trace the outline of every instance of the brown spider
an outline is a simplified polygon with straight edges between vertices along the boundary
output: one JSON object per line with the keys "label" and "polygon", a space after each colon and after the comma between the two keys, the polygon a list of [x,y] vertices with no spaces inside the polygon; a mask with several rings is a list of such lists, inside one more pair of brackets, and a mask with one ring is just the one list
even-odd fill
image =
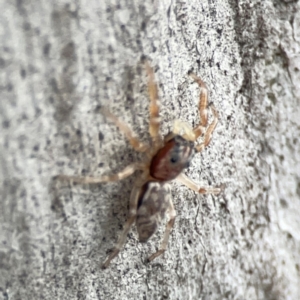
{"label": "brown spider", "polygon": [[[169,215],[169,220],[166,227],[160,249],[149,257],[147,261],[151,261],[160,255],[166,250],[170,232],[174,224],[176,213],[172,202],[169,182],[174,179],[195,191],[202,194],[217,194],[222,190],[218,188],[200,187],[182,172],[188,165],[195,151],[200,152],[208,145],[218,120],[218,115],[214,106],[210,105],[214,118],[212,123],[208,126],[207,105],[208,101],[207,90],[205,83],[193,73],[188,74],[200,85],[200,98],[199,102],[200,122],[195,128],[191,128],[187,123],[177,120],[175,121],[173,131],[164,138],[159,134],[160,123],[159,112],[159,104],[157,88],[154,77],[154,73],[148,62],[145,60],[145,66],[148,77],[148,87],[150,98],[150,117],[149,132],[152,139],[152,145],[149,146],[139,141],[129,127],[106,109],[101,110],[104,115],[114,123],[125,135],[134,149],[139,152],[145,152],[147,156],[147,161],[140,163],[133,163],[118,173],[113,175],[103,176],[99,178],[89,177],[79,177],[63,175],[58,175],[59,179],[69,180],[85,184],[96,183],[111,182],[121,180],[131,175],[138,170],[143,171],[140,180],[137,181],[131,193],[130,202],[129,216],[122,233],[114,249],[106,259],[103,264],[103,268],[107,268],[113,258],[117,256],[125,242],[128,232],[135,221],[136,224],[140,242],[146,242],[155,232],[161,221],[167,212]],[[195,145],[195,141],[201,136],[203,136],[203,142]]]}

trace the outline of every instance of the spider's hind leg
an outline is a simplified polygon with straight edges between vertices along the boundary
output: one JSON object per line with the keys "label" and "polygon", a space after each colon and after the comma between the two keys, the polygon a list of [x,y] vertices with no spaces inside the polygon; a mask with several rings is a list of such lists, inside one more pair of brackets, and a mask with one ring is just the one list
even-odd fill
{"label": "spider's hind leg", "polygon": [[118,241],[110,255],[106,258],[102,266],[103,269],[106,269],[109,265],[112,259],[116,257],[119,253],[126,241],[127,235],[131,227],[135,221],[136,219],[137,210],[137,206],[139,191],[140,187],[139,186],[135,186],[131,192],[129,210],[129,216],[127,222],[125,223],[124,228],[120,236],[119,237]]}
{"label": "spider's hind leg", "polygon": [[112,259],[116,257],[119,253],[123,245],[125,244],[127,236],[128,233],[135,220],[136,216],[136,212],[134,213],[131,212],[127,221],[124,226],[123,232],[121,234],[118,240],[118,241],[110,255],[107,257],[102,266],[102,269],[106,269],[109,265]]}
{"label": "spider's hind leg", "polygon": [[173,205],[171,198],[169,201],[169,209],[168,207],[169,213],[169,218],[170,218],[166,226],[162,242],[158,251],[152,254],[148,259],[149,263],[150,262],[165,252],[167,247],[170,233],[173,227],[175,222],[176,212]]}
{"label": "spider's hind leg", "polygon": [[131,175],[137,170],[144,170],[145,168],[145,164],[139,163],[134,163],[129,165],[121,171],[115,174],[98,177],[77,176],[59,175],[55,177],[59,180],[66,180],[78,183],[85,184],[93,184],[102,183],[113,182],[121,180]]}

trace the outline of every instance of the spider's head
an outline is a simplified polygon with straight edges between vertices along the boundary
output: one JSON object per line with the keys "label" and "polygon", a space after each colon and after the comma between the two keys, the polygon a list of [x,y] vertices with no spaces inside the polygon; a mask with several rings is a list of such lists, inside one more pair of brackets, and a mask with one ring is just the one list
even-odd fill
{"label": "spider's head", "polygon": [[166,137],[164,146],[155,154],[151,161],[150,168],[150,175],[157,180],[162,181],[166,181],[174,179],[183,171],[183,169],[187,168],[193,156],[194,152],[194,142],[190,139],[186,138],[185,134],[181,135],[177,134],[173,132]]}

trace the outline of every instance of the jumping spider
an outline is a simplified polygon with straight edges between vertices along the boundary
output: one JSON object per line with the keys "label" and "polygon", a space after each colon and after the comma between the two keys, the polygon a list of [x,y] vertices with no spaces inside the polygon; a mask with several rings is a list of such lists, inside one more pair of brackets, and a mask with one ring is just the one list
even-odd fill
{"label": "jumping spider", "polygon": [[[101,109],[101,112],[117,126],[124,134],[129,141],[131,145],[136,151],[145,153],[147,157],[146,162],[133,163],[118,173],[113,175],[103,176],[99,178],[89,177],[79,177],[63,175],[58,176],[60,179],[73,181],[85,184],[95,183],[112,182],[121,180],[131,175],[138,170],[142,171],[142,175],[133,188],[130,198],[130,203],[129,216],[127,221],[116,245],[111,253],[106,259],[103,264],[103,268],[107,268],[113,258],[117,256],[125,242],[128,232],[135,221],[136,224],[140,242],[146,242],[155,232],[158,226],[167,212],[169,215],[169,220],[166,227],[160,249],[149,257],[147,261],[151,261],[160,255],[166,250],[170,232],[174,224],[176,213],[173,205],[170,191],[171,189],[169,182],[174,179],[200,194],[218,194],[221,190],[220,188],[200,187],[182,172],[187,167],[193,156],[194,152],[200,152],[209,144],[213,132],[218,122],[218,113],[213,105],[209,105],[214,117],[212,123],[208,125],[208,117],[207,113],[208,101],[208,92],[205,83],[193,73],[188,73],[200,87],[199,111],[200,115],[200,123],[192,129],[187,123],[177,120],[175,121],[173,131],[164,138],[159,134],[160,125],[158,92],[153,70],[148,62],[145,60],[145,66],[148,77],[148,87],[150,99],[150,105],[149,109],[150,113],[149,132],[152,139],[152,145],[148,146],[141,142],[139,140],[129,127],[106,109]],[[203,136],[203,142],[195,145],[195,141],[201,136]]]}

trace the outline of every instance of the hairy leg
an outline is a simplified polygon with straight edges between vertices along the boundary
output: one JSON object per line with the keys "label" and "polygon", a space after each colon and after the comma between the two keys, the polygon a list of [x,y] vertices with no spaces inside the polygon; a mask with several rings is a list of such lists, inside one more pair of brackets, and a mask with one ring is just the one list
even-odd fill
{"label": "hairy leg", "polygon": [[157,85],[155,81],[154,73],[152,68],[147,60],[144,61],[146,70],[148,77],[148,89],[150,100],[149,110],[150,114],[149,125],[149,131],[150,135],[152,138],[153,143],[156,144],[160,141],[161,138],[159,134],[160,125],[159,108],[160,103],[158,97],[158,92]]}
{"label": "hairy leg", "polygon": [[123,132],[126,137],[130,143],[131,145],[136,151],[143,152],[147,151],[149,148],[150,147],[146,145],[138,140],[138,138],[136,138],[136,134],[128,127],[128,125],[119,119],[113,114],[105,108],[101,108],[101,110],[100,110],[102,114],[113,122],[118,127],[121,132]]}
{"label": "hairy leg", "polygon": [[116,257],[119,253],[122,247],[125,243],[127,236],[128,233],[131,227],[135,220],[136,216],[137,215],[133,214],[131,215],[130,215],[126,223],[125,223],[123,231],[120,236],[117,243],[114,248],[111,254],[107,257],[102,266],[103,269],[106,269],[109,265],[112,259]]}
{"label": "hairy leg", "polygon": [[201,152],[209,143],[211,139],[213,131],[214,131],[218,121],[218,114],[214,106],[213,105],[209,106],[211,107],[214,117],[213,121],[209,126],[205,132],[204,135],[204,141],[196,146],[196,151]]}
{"label": "hairy leg", "polygon": [[123,179],[131,175],[137,170],[145,170],[145,164],[139,163],[135,163],[128,166],[121,171],[116,174],[98,177],[94,177],[76,176],[60,175],[56,176],[57,179],[62,180],[66,180],[78,183],[87,184],[91,184],[102,183],[118,181]]}
{"label": "hairy leg", "polygon": [[176,215],[176,211],[175,210],[171,199],[170,198],[169,207],[169,216],[170,218],[166,226],[162,242],[158,251],[152,254],[148,259],[149,262],[153,260],[157,257],[164,253],[167,247],[168,242],[170,233],[174,225]]}
{"label": "hairy leg", "polygon": [[175,179],[186,186],[191,189],[198,193],[203,194],[218,194],[221,192],[221,188],[203,187],[198,186],[194,181],[185,175],[185,174],[182,173]]}
{"label": "hairy leg", "polygon": [[123,231],[120,236],[117,243],[114,248],[110,255],[106,258],[102,266],[103,269],[106,269],[109,265],[112,259],[116,257],[119,253],[126,241],[127,235],[136,218],[136,212],[139,192],[139,188],[138,187],[134,187],[131,193],[130,200],[129,217],[126,223],[125,223]]}
{"label": "hairy leg", "polygon": [[200,122],[193,130],[196,136],[196,139],[201,136],[204,131],[207,124],[208,117],[207,116],[208,93],[208,90],[206,84],[198,77],[193,73],[189,73],[189,74],[194,80],[199,85],[200,89],[199,103],[198,106],[200,117]]}

